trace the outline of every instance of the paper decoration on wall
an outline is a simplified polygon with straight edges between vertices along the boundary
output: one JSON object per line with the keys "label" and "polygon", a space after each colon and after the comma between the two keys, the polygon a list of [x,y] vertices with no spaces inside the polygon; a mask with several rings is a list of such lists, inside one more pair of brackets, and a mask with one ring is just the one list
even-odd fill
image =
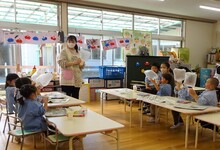
{"label": "paper decoration on wall", "polygon": [[79,46],[83,46],[81,45],[85,44],[85,37],[81,36],[76,36],[77,40],[77,45]]}
{"label": "paper decoration on wall", "polygon": [[97,50],[95,49],[100,49],[100,39],[86,39],[86,42],[88,49]]}
{"label": "paper decoration on wall", "polygon": [[113,49],[117,48],[116,40],[114,39],[110,39],[112,40],[108,40],[102,41],[103,50],[106,50]]}
{"label": "paper decoration on wall", "polygon": [[128,55],[135,55],[139,54],[139,49],[144,46],[149,50],[149,55],[150,55],[154,54],[152,52],[152,45],[151,32],[144,31],[132,30],[124,29],[123,32],[123,37],[126,38],[130,39],[130,44],[126,46],[125,47],[125,51],[124,51],[125,56]]}
{"label": "paper decoration on wall", "polygon": [[130,39],[128,38],[117,38],[116,41],[118,47],[125,47],[130,44]]}
{"label": "paper decoration on wall", "polygon": [[57,33],[55,32],[41,33],[25,32],[4,32],[4,43],[7,44],[22,44],[26,43],[33,44],[37,44],[52,43],[56,43],[60,41],[60,38],[59,38]]}

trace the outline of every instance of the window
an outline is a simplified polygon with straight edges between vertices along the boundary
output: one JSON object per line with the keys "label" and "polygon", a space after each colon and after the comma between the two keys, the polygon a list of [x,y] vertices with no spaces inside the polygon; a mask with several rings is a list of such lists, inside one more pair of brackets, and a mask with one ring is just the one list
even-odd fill
{"label": "window", "polygon": [[[101,48],[99,49],[94,49],[96,50],[89,49],[84,47],[84,50],[87,50],[91,52],[91,54],[90,59],[89,59],[85,62],[86,64],[85,68],[83,70],[83,78],[94,77],[98,77],[99,75],[99,67],[101,64]],[[85,37],[85,39],[100,39],[101,41],[102,37],[103,36],[98,35],[81,35]]]}
{"label": "window", "polygon": [[[54,57],[50,57],[52,56],[55,56],[54,51],[54,46],[51,44],[36,45],[34,44],[22,44],[21,47],[21,57],[22,61],[21,65],[23,66],[27,66],[27,68],[21,70],[24,72],[29,72],[32,70],[33,66],[48,66],[43,70],[46,72],[52,72],[54,71],[54,67],[51,66],[55,66],[54,61]],[[31,56],[33,57],[30,57]]]}
{"label": "window", "polygon": [[57,14],[58,8],[57,10],[57,5],[52,4],[48,4],[36,2],[32,2],[21,0],[16,0],[16,21],[20,23],[39,24],[57,26],[58,24],[57,18],[58,12]]}
{"label": "window", "polygon": [[[51,4],[42,3],[36,2],[32,2],[21,0],[11,0],[4,0],[0,1],[0,21],[15,22],[22,23],[35,24],[48,25],[57,26],[58,24],[57,18],[58,14],[57,12],[58,10],[57,5]],[[16,13],[15,12],[16,9]]]}
{"label": "window", "polygon": [[172,49],[170,48],[181,47],[181,41],[174,41],[160,40],[160,50],[170,51]]}
{"label": "window", "polygon": [[150,17],[144,16],[135,15],[134,18],[134,30],[148,31],[152,33],[153,34],[158,34],[159,30],[159,19],[154,17]]}
{"label": "window", "polygon": [[153,55],[155,56],[159,56],[159,41],[157,40],[152,40],[152,47]]}
{"label": "window", "polygon": [[[113,49],[107,50],[103,50],[103,54],[102,52],[103,56],[102,58],[103,60],[103,65],[116,65],[120,66],[124,65],[123,59],[124,60],[123,56],[124,48],[122,47],[120,48]],[[123,38],[118,36],[113,37],[109,36],[104,36],[103,39],[106,40],[116,38]]]}
{"label": "window", "polygon": [[18,46],[14,45],[10,45],[0,44],[0,67],[1,65],[0,70],[0,83],[4,83],[5,81],[5,77],[8,73],[15,72],[15,68],[10,67],[12,66],[16,66],[16,62],[17,63],[19,54],[17,50],[16,52],[16,47]]}
{"label": "window", "polygon": [[1,0],[0,3],[0,21],[13,22],[15,22],[15,13],[14,4],[14,0]]}
{"label": "window", "polygon": [[101,30],[102,28],[101,24],[102,12],[98,10],[89,9],[73,7],[71,6],[69,7],[68,8],[68,26],[70,27],[77,28],[81,28],[92,29]]}
{"label": "window", "polygon": [[118,31],[122,31],[124,29],[132,29],[132,15],[130,14],[120,13],[105,11],[103,11],[103,30]]}
{"label": "window", "polygon": [[181,36],[182,34],[182,21],[176,20],[164,19],[160,19],[160,35],[164,35],[175,36]]}

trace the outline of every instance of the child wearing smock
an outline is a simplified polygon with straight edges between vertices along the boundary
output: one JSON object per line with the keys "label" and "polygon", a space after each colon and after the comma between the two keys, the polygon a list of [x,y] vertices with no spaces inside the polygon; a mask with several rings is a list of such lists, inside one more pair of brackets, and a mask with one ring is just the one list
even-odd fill
{"label": "child wearing smock", "polygon": [[[145,88],[144,92],[154,94],[158,93],[157,92],[157,91],[155,87],[153,82],[151,82],[151,81],[146,75],[145,80]],[[160,71],[159,72],[160,67],[155,63],[153,63],[151,67],[151,70],[155,72],[158,76],[159,77],[155,80],[160,81],[162,75]],[[143,114],[146,114],[150,112],[149,108],[150,106],[150,104],[146,103],[144,103],[143,110],[144,110]]]}
{"label": "child wearing smock", "polygon": [[[155,80],[150,80],[154,83],[156,90],[157,88],[157,95],[162,96],[171,96],[172,92],[172,88],[170,84],[172,80],[172,75],[167,73],[163,74],[162,73],[161,83],[159,86]],[[150,113],[151,111],[151,117],[148,121],[148,122],[153,123],[155,122],[155,106],[153,105],[151,105],[150,110],[151,108]]]}
{"label": "child wearing smock", "polygon": [[[190,95],[188,91],[188,87],[183,85],[182,83],[176,82],[176,87],[175,85],[174,92],[176,96],[177,94],[179,99],[193,101],[193,99],[191,95]],[[173,111],[172,112],[174,123],[174,125],[169,128],[174,129],[182,125],[183,125],[183,121],[182,117],[181,117],[179,112]]]}
{"label": "child wearing smock", "polygon": [[[207,90],[203,91],[200,95],[196,95],[198,94],[191,88],[189,90],[190,95],[193,97],[198,104],[198,105],[209,106],[214,106],[216,107],[218,103],[217,95],[216,90],[216,89],[219,84],[219,83],[218,79],[214,78],[210,78],[206,81],[205,85],[205,89]],[[213,130],[214,129],[214,125],[203,121],[200,121],[201,126],[205,128],[208,128]],[[216,128],[217,130],[219,129],[217,128]]]}
{"label": "child wearing smock", "polygon": [[33,85],[25,84],[27,85],[23,85],[20,90],[20,94],[26,99],[23,102],[23,104],[21,104],[19,110],[19,114],[18,114],[22,121],[24,126],[24,129],[27,131],[35,132],[42,131],[46,131],[47,127],[46,122],[43,116],[45,114],[47,107],[47,103],[44,103],[44,107],[38,100],[37,102],[37,93],[36,95],[37,88]]}
{"label": "child wearing smock", "polygon": [[[156,94],[157,92],[156,88],[155,87],[153,81],[152,83],[150,79],[147,78],[149,77],[145,77],[145,88],[146,88],[145,92],[153,94]],[[153,71],[158,75],[158,79],[156,79],[156,80],[160,81],[161,79],[162,74],[161,73],[159,70],[160,69],[158,65],[154,63],[153,65],[152,63],[151,70]]]}
{"label": "child wearing smock", "polygon": [[15,111],[16,107],[14,106],[16,106],[15,99],[15,91],[16,93],[15,80],[20,77],[17,74],[13,73],[9,73],[6,77],[6,82],[5,86],[6,94],[6,100],[8,113],[11,114],[15,113],[16,109]]}

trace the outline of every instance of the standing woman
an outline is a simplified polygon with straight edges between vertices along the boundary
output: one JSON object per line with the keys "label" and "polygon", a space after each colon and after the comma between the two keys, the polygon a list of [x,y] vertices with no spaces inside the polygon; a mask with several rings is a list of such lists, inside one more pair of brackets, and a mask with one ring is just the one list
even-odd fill
{"label": "standing woman", "polygon": [[63,92],[64,92],[68,95],[78,99],[79,97],[79,92],[80,88],[82,85],[82,70],[85,64],[83,60],[81,60],[79,51],[78,49],[77,40],[75,36],[72,35],[67,38],[67,46],[61,52],[59,57],[58,58],[58,63],[61,68],[60,84]]}

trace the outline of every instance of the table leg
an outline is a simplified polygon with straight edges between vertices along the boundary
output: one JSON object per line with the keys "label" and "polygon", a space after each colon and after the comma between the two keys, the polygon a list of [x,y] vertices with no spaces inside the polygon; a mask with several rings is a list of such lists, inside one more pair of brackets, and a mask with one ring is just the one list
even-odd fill
{"label": "table leg", "polygon": [[72,144],[73,138],[76,138],[74,137],[70,137],[69,142],[69,150],[73,150],[73,142]]}
{"label": "table leg", "polygon": [[104,104],[103,105],[104,101],[103,103],[104,99],[103,96],[104,98],[103,94],[105,93],[101,92],[100,94],[101,98],[100,96],[101,109],[101,113],[103,116],[103,106]]}
{"label": "table leg", "polygon": [[155,123],[158,123],[159,111],[159,107],[155,105]]}
{"label": "table leg", "polygon": [[82,149],[83,150],[84,150],[83,140],[83,136],[82,138],[80,137],[79,139],[81,143]]}
{"label": "table leg", "polygon": [[141,107],[140,105],[141,110],[140,119],[140,126],[142,129],[143,119],[143,101],[139,101],[141,102]]}
{"label": "table leg", "polygon": [[189,147],[188,146],[188,134],[189,124],[189,120],[190,116],[188,114],[186,117],[186,125],[185,138],[185,148]]}
{"label": "table leg", "polygon": [[197,120],[196,125],[196,130],[195,143],[195,148],[197,148],[198,142],[198,132],[199,124],[199,120]]}
{"label": "table leg", "polygon": [[213,136],[213,142],[217,141],[216,140],[216,125],[214,125]]}
{"label": "table leg", "polygon": [[124,100],[124,110],[126,113],[126,109],[127,101],[126,99],[122,99]]}
{"label": "table leg", "polygon": [[131,128],[132,116],[132,101],[130,101],[130,126]]}
{"label": "table leg", "polygon": [[116,141],[117,139],[117,150],[119,150],[119,133],[117,129],[116,131],[117,137]]}

